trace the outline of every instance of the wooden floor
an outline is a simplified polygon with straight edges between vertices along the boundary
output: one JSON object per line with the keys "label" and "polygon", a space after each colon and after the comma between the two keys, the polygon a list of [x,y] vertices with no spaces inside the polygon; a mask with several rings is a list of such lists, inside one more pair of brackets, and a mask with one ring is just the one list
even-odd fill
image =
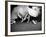
{"label": "wooden floor", "polygon": [[30,31],[41,30],[41,22],[39,22],[36,24],[30,23],[32,22],[28,23],[24,22],[22,23],[16,23],[12,25],[11,26],[11,30],[12,32],[23,31]]}

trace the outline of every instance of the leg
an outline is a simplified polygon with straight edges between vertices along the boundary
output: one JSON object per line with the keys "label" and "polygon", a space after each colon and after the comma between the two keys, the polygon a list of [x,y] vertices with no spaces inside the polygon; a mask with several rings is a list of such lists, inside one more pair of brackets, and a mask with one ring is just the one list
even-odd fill
{"label": "leg", "polygon": [[21,22],[25,21],[27,17],[28,14],[26,14],[26,15],[24,18],[23,17]]}
{"label": "leg", "polygon": [[37,24],[37,21],[33,20],[31,21],[35,24]]}
{"label": "leg", "polygon": [[26,20],[26,16],[24,19],[23,17],[21,22],[25,21]]}
{"label": "leg", "polygon": [[28,15],[27,19],[28,19],[27,23],[29,23],[30,19],[30,15]]}
{"label": "leg", "polygon": [[20,22],[23,22],[24,21],[22,17],[22,21]]}

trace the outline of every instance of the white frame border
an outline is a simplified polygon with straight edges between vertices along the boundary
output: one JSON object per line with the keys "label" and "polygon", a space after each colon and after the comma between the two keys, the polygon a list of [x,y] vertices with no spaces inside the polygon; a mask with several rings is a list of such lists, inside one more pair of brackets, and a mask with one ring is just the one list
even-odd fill
{"label": "white frame border", "polygon": [[[35,3],[31,4],[33,3],[22,3],[18,2],[20,3],[16,2],[8,2],[8,35],[15,35],[26,34],[33,34],[40,33],[44,33],[44,9],[43,11],[44,7],[44,4],[39,4]],[[42,6],[42,30],[40,31],[30,31],[18,32],[10,32],[11,25],[10,24],[10,5],[26,5],[37,6]]]}

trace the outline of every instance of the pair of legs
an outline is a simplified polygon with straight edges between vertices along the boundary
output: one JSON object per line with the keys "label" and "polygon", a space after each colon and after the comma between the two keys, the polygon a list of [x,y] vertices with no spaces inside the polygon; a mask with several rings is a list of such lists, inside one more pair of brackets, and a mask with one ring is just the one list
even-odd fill
{"label": "pair of legs", "polygon": [[[33,19],[31,19],[32,18],[31,15],[27,14],[24,18],[23,17],[21,22],[25,21],[26,19],[29,19],[27,21],[28,24],[31,21],[33,24],[36,24],[37,23],[37,20],[33,20]],[[31,20],[30,19],[31,19]]]}
{"label": "pair of legs", "polygon": [[[22,20],[21,20],[22,23],[24,21],[27,19],[27,23],[29,23],[31,21],[32,23],[36,24],[37,21],[31,19],[32,17],[28,14],[25,15],[26,16],[21,18]],[[15,19],[10,20],[12,21],[11,24],[16,23]],[[16,19],[17,19],[17,18]],[[31,19],[31,20],[30,20]]]}
{"label": "pair of legs", "polygon": [[30,15],[26,14],[24,18],[23,17],[21,22],[26,21],[24,20],[28,19],[27,22],[28,24],[30,20]]}

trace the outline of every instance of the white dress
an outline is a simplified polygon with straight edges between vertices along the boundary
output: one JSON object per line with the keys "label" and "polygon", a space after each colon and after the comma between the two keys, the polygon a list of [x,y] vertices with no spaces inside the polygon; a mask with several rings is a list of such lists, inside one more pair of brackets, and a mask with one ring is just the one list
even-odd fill
{"label": "white dress", "polygon": [[31,16],[36,17],[38,16],[39,12],[31,8],[28,8],[28,12]]}

